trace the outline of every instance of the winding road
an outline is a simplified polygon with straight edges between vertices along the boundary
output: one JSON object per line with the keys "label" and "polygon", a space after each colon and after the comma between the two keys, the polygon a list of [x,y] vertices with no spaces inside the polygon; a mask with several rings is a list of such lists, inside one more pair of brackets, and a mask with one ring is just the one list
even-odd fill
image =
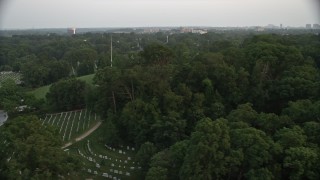
{"label": "winding road", "polygon": [[63,149],[70,146],[76,142],[77,142],[80,141],[88,136],[98,128],[102,123],[102,121],[99,121],[97,124],[83,134],[76,138],[75,141],[75,142],[69,142],[65,144],[64,145],[62,148]]}

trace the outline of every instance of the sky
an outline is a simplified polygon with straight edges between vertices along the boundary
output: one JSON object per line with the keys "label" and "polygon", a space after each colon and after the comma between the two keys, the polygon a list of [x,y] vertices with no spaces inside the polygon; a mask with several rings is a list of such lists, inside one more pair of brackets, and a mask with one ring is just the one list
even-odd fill
{"label": "sky", "polygon": [[75,27],[80,28],[89,27],[133,27],[174,26],[206,26],[221,27],[230,26],[234,27],[239,26],[264,26],[269,24],[289,26],[304,26],[309,23],[312,24],[316,23],[320,24],[320,0],[0,0],[0,29],[19,29],[42,28],[60,28]]}

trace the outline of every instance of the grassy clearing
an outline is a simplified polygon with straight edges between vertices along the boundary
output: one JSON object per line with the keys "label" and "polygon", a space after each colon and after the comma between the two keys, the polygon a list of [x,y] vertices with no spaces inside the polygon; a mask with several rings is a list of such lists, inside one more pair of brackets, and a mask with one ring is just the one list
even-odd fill
{"label": "grassy clearing", "polygon": [[76,79],[82,80],[88,83],[89,84],[93,84],[93,78],[95,74],[89,74],[91,75],[87,75],[79,77]]}
{"label": "grassy clearing", "polygon": [[45,98],[46,95],[49,90],[51,85],[46,85],[48,86],[43,86],[33,90],[29,93],[33,94],[37,99]]}
{"label": "grassy clearing", "polygon": [[[46,94],[48,93],[51,86],[52,85],[45,85],[47,86],[43,86],[35,89],[29,92],[29,93],[34,95],[37,99],[45,98]],[[93,82],[93,80],[94,74],[89,74],[91,75],[80,76],[82,77],[77,77],[77,79],[82,80],[89,84],[92,84]]]}

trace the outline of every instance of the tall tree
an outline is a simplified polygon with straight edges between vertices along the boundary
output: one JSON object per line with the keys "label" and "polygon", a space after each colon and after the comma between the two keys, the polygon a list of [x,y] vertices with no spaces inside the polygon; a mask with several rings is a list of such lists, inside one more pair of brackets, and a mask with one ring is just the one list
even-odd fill
{"label": "tall tree", "polygon": [[189,147],[186,154],[185,159],[180,171],[180,179],[221,179],[227,174],[228,170],[228,165],[230,161],[230,142],[229,129],[225,121],[227,120],[221,119],[214,121],[208,118],[205,118],[198,122],[194,132],[192,133]]}
{"label": "tall tree", "polygon": [[65,178],[70,177],[77,177],[77,171],[79,168],[80,162],[73,157],[68,155],[61,149],[62,143],[56,131],[49,127],[45,128],[35,116],[21,116],[8,122],[1,127],[0,141],[2,144],[0,148],[1,151],[0,156],[0,179],[57,179],[63,177]]}
{"label": "tall tree", "polygon": [[55,110],[70,110],[77,109],[85,107],[85,100],[86,84],[84,81],[78,80],[74,78],[70,78],[70,79],[61,80],[51,86],[49,91],[46,96],[49,105]]}
{"label": "tall tree", "polygon": [[145,47],[143,51],[142,50],[141,55],[144,59],[146,64],[151,65],[165,65],[169,63],[174,56],[174,55],[171,49],[163,45],[156,43],[152,43]]}

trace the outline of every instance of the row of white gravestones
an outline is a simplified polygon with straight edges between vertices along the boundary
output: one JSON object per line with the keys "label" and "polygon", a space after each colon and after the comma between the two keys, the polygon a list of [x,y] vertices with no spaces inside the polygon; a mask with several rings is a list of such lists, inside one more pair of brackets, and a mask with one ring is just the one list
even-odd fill
{"label": "row of white gravestones", "polygon": [[[87,113],[87,108],[85,111],[84,117],[84,121],[82,127],[83,131],[85,129],[85,125],[86,121],[85,121]],[[90,115],[89,114],[89,116],[90,116]]]}
{"label": "row of white gravestones", "polygon": [[88,173],[92,173],[96,175],[99,173],[96,171],[94,171],[90,169],[87,170]]}
{"label": "row of white gravestones", "polygon": [[128,150],[132,149],[130,150],[135,151],[135,148],[134,147],[130,148],[131,147],[127,146],[127,150]]}
{"label": "row of white gravestones", "polygon": [[76,115],[77,114],[75,114],[72,120],[71,128],[69,132],[68,140],[69,140],[71,139],[71,135],[73,130],[74,122],[76,118],[75,119]]}
{"label": "row of white gravestones", "polygon": [[[87,157],[78,149],[79,154],[83,157],[89,160],[89,157]],[[92,158],[91,157],[91,159],[92,159]]]}
{"label": "row of white gravestones", "polygon": [[65,138],[65,137],[68,127],[69,121],[70,123],[70,118],[72,114],[71,112],[68,118],[67,123],[68,124],[66,124],[64,133],[63,138],[63,142]]}
{"label": "row of white gravestones", "polygon": [[[109,159],[107,156],[99,155],[99,158],[108,160],[112,160],[111,157]],[[124,160],[119,160],[119,162],[117,158],[116,160],[115,158],[116,162],[125,163],[123,164],[128,164],[128,161],[126,160],[122,161]],[[111,167],[113,164],[112,162]],[[134,165],[134,162],[133,163]],[[124,167],[125,167],[125,166],[124,165]]]}
{"label": "row of white gravestones", "polygon": [[90,147],[90,142],[91,141],[87,140],[87,147],[89,151],[91,154],[96,156],[96,154],[94,154]]}
{"label": "row of white gravestones", "polygon": [[96,160],[94,158],[90,157],[86,158],[91,162],[96,162]]}
{"label": "row of white gravestones", "polygon": [[110,178],[114,180],[120,180],[120,178],[114,177],[110,174],[109,176],[108,173],[103,173],[102,176],[105,177]]}
{"label": "row of white gravestones", "polygon": [[[87,144],[87,146],[90,153],[96,156],[98,155],[94,154],[90,147],[90,142],[88,139]],[[108,158],[107,156],[99,155],[99,158],[105,159],[109,159]],[[124,163],[126,164],[129,162],[126,160],[119,160],[120,163]],[[96,162],[93,158],[89,157],[90,158],[86,158],[90,161]],[[100,168],[100,165],[98,164],[95,165],[97,166],[95,167]],[[132,160],[131,159],[130,155],[129,157],[127,157],[128,160]],[[114,167],[114,165],[112,162],[111,166]],[[116,160],[117,163],[118,161],[118,159],[114,159]],[[79,149],[78,148],[79,153],[81,153]],[[109,160],[112,160],[110,156]],[[134,169],[134,167],[131,167],[131,169]],[[132,163],[135,164],[134,160]],[[140,169],[141,169],[141,167],[137,167]],[[121,168],[121,165],[118,166]],[[108,147],[107,145],[104,146]],[[126,167],[124,166],[123,166],[124,168]],[[137,164],[139,164],[138,162]]]}
{"label": "row of white gravestones", "polygon": [[[119,159],[119,160],[115,158],[115,161],[118,162],[127,164],[129,162],[127,161],[128,160],[132,160],[131,159],[131,157],[127,157],[127,159],[127,160],[125,160],[123,160]],[[87,146],[87,147],[90,153],[96,156],[98,155],[96,154],[92,151],[90,147],[90,143],[88,139]],[[107,159],[112,160],[112,159],[110,156],[108,159],[108,156],[106,156],[99,154],[98,156],[99,158],[109,160]],[[108,149],[112,149],[112,148],[106,145],[105,145]]]}
{"label": "row of white gravestones", "polygon": [[91,162],[95,162],[96,164],[96,160],[93,158],[89,156],[89,157],[86,156],[78,149],[79,154],[83,157],[87,159],[87,160]]}
{"label": "row of white gravestones", "polygon": [[[106,173],[102,173],[102,175],[103,177],[110,178],[114,180],[121,180],[121,179],[111,175],[111,174]],[[120,175],[124,174],[124,172],[116,170],[114,170],[110,171],[116,174],[120,174]],[[98,174],[98,172],[90,169],[87,169],[87,171],[88,173],[92,173],[96,175]],[[130,176],[130,173],[129,172],[125,172],[125,174],[126,176]]]}
{"label": "row of white gravestones", "polygon": [[[110,169],[110,173],[111,171],[112,173],[121,175],[126,174],[124,175],[129,176],[131,175],[130,172],[124,172],[120,170],[112,169]],[[112,177],[111,173],[109,176],[108,173],[103,173],[102,176],[104,177],[115,178],[117,179],[116,177]],[[86,170],[89,172],[87,173],[92,173],[96,175],[99,173],[96,171],[94,171],[90,169]],[[96,167],[99,168],[100,168],[100,166],[97,162],[96,164]],[[134,169],[134,167],[129,168],[132,169]],[[137,167],[140,169],[141,169],[141,167]],[[80,151],[78,152],[82,154]],[[119,180],[119,177],[118,179]]]}
{"label": "row of white gravestones", "polygon": [[[105,145],[105,148],[106,146],[109,150],[116,151],[116,149],[111,147],[112,146]],[[135,151],[135,149],[136,148],[132,147],[127,146],[127,150]],[[125,154],[127,153],[123,150],[122,150],[117,151],[121,154]],[[121,147],[123,147],[122,145]]]}
{"label": "row of white gravestones", "polygon": [[[90,161],[96,162],[92,157],[88,157],[88,158],[82,154],[80,150],[78,148],[79,153],[81,156],[86,158]],[[105,156],[99,155],[100,158],[108,160],[107,156]],[[126,164],[129,162],[127,160],[121,161],[123,160],[119,160],[120,163],[124,163]],[[111,166],[114,167],[115,166],[112,162]],[[123,168],[127,168],[126,167],[124,164]],[[116,159],[116,162],[118,162],[118,159]],[[121,165],[119,165],[119,168],[121,168]],[[109,160],[112,160],[110,157]],[[135,162],[132,163],[135,164]],[[138,162],[137,164],[139,164]]]}
{"label": "row of white gravestones", "polygon": [[126,152],[122,150],[117,151],[120,153],[118,154],[126,154]]}
{"label": "row of white gravestones", "polygon": [[64,128],[64,134],[62,129],[63,136],[63,140],[64,142],[66,132],[68,128],[69,121],[71,116],[71,113],[70,116],[68,118],[66,122],[66,126],[62,127]]}
{"label": "row of white gravestones", "polygon": [[102,159],[106,159],[106,160],[110,159],[111,161],[111,156],[109,159],[108,156],[101,155],[97,156]]}
{"label": "row of white gravestones", "polygon": [[[136,168],[132,166],[132,167],[129,168],[132,170],[134,170]],[[141,166],[139,166],[138,169],[141,169]]]}
{"label": "row of white gravestones", "polygon": [[[47,123],[48,124],[52,117],[52,115],[50,115],[46,116],[46,118],[44,120],[45,125],[44,123],[45,127]],[[49,118],[47,118],[48,116]],[[51,117],[49,117],[49,116],[50,116]],[[46,121],[48,122],[45,122]]]}
{"label": "row of white gravestones", "polygon": [[[68,115],[68,113],[65,113],[65,115],[63,119],[62,124],[61,123],[59,133],[61,133],[62,129],[64,126],[63,126],[66,119]],[[69,116],[70,116],[70,115],[69,114]]]}
{"label": "row of white gravestones", "polygon": [[101,167],[100,164],[96,163],[96,167],[99,168]]}
{"label": "row of white gravestones", "polygon": [[[78,148],[78,153],[83,157],[87,159],[91,162],[96,162],[96,160],[91,157],[86,157]],[[109,159],[107,156],[99,155],[99,159],[100,158],[108,160],[108,159],[111,160],[112,160],[111,157]],[[129,162],[126,160],[119,160],[120,163],[124,163],[126,164]],[[111,166],[115,166],[114,165],[112,162]],[[118,161],[118,159],[114,159],[116,160],[117,163]],[[99,166],[98,168],[100,168],[100,165],[98,165]],[[127,166],[123,166],[124,168]],[[130,156],[129,159],[131,159]],[[118,166],[121,167],[121,165]],[[133,164],[135,163],[134,161]],[[97,167],[97,164],[96,166]]]}
{"label": "row of white gravestones", "polygon": [[[78,150],[79,154],[83,157],[87,159],[92,162],[92,161],[95,162],[97,161],[91,157],[87,157],[82,153],[81,152],[79,148]],[[90,148],[89,143],[89,139],[88,141],[88,145],[87,143],[88,149],[90,152],[90,154],[94,154],[93,153]]]}
{"label": "row of white gravestones", "polygon": [[49,124],[51,119],[52,119],[53,115],[51,113],[49,120],[48,118],[47,124]]}
{"label": "row of white gravestones", "polygon": [[125,174],[126,176],[130,176],[131,175],[130,172],[124,172],[120,170],[112,169],[110,169],[110,173],[111,172],[115,174],[121,174],[119,175]]}
{"label": "row of white gravestones", "polygon": [[[54,117],[51,122],[51,125],[53,125],[57,119],[58,117],[59,119],[59,114],[54,114]],[[50,122],[49,123],[50,125]]]}
{"label": "row of white gravestones", "polygon": [[[90,154],[95,155],[93,156],[97,156],[97,154],[92,151],[90,146],[90,142],[91,141],[87,140],[87,149],[89,150]],[[110,158],[109,158],[110,160],[112,159]],[[108,158],[103,158],[106,159]]]}
{"label": "row of white gravestones", "polygon": [[67,113],[63,112],[60,114],[59,120],[57,122],[56,126],[59,127],[61,126],[60,121],[62,122],[63,120],[67,115]]}
{"label": "row of white gravestones", "polygon": [[78,121],[76,133],[77,132],[79,131],[80,120],[81,121],[82,110],[81,109]]}
{"label": "row of white gravestones", "polygon": [[[118,165],[119,168],[123,167],[125,170],[126,166],[124,166]],[[111,166],[114,167],[115,167],[115,164],[111,163]]]}
{"label": "row of white gravestones", "polygon": [[[63,116],[63,113],[60,113],[60,116],[57,122],[56,126],[58,126]],[[58,116],[58,115],[57,114],[57,116]]]}
{"label": "row of white gravestones", "polygon": [[116,151],[116,149],[111,147],[107,145],[104,146],[107,147],[109,150]]}

